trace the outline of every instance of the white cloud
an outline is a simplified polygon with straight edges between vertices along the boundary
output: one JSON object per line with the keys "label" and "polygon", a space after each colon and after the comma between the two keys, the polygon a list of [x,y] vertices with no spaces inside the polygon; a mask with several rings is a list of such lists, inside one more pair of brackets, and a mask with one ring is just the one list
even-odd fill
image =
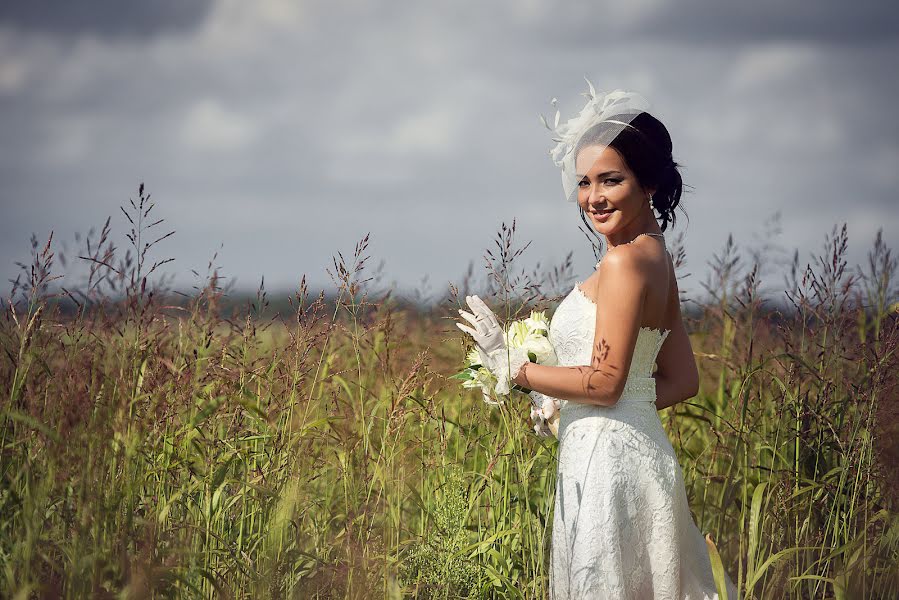
{"label": "white cloud", "polygon": [[863,156],[859,157],[859,171],[871,179],[874,184],[884,189],[895,190],[899,187],[899,144],[882,142],[872,147],[867,148]]}
{"label": "white cloud", "polygon": [[432,107],[417,114],[408,116],[400,120],[394,127],[385,141],[384,149],[399,155],[409,156],[415,153],[423,152],[432,155],[447,155],[455,148],[461,118],[460,111],[444,105]]}
{"label": "white cloud", "polygon": [[335,141],[338,152],[373,153],[386,152],[398,158],[411,158],[424,155],[433,156],[446,156],[453,150],[457,142],[461,118],[460,109],[445,105],[434,105],[412,115],[401,116],[385,130],[372,129],[364,133],[347,128]]}
{"label": "white cloud", "polygon": [[690,136],[705,145],[744,152],[749,149],[767,160],[776,153],[790,155],[831,151],[847,141],[846,125],[834,104],[823,96],[831,93],[822,77],[829,67],[828,58],[839,54],[837,49],[830,49],[799,42],[764,42],[741,49],[730,63],[722,66],[724,73],[722,86],[708,85],[691,105],[702,109],[688,115]]}
{"label": "white cloud", "polygon": [[253,52],[255,44],[264,43],[266,34],[281,30],[295,29],[303,25],[303,10],[300,3],[286,0],[259,0],[251,3],[243,0],[220,0],[215,3],[212,11],[203,24],[197,37],[200,44],[226,51]]}
{"label": "white cloud", "polygon": [[207,151],[223,151],[240,150],[256,139],[258,131],[255,121],[234,111],[228,110],[217,100],[208,97],[192,103],[185,116],[181,132],[182,140],[191,148]]}
{"label": "white cloud", "polygon": [[50,40],[36,36],[27,35],[0,25],[0,93],[11,97],[27,92],[26,87],[41,76],[48,66],[55,63],[60,53],[58,44]]}
{"label": "white cloud", "polygon": [[74,166],[91,155],[92,144],[91,140],[96,139],[97,123],[92,120],[76,118],[55,118],[47,121],[42,128],[43,132],[42,158],[47,161],[49,167],[59,167]]}
{"label": "white cloud", "polygon": [[816,67],[821,54],[820,49],[809,44],[795,43],[771,42],[759,46],[753,45],[740,55],[725,80],[725,89],[733,94],[768,91],[774,95],[796,75]]}
{"label": "white cloud", "polygon": [[845,138],[845,132],[840,122],[836,120],[835,116],[819,110],[815,110],[810,108],[809,112],[803,113],[796,111],[791,114],[779,116],[761,125],[759,129],[764,129],[764,137],[768,143],[769,147],[778,147],[788,152],[794,150],[812,150],[818,152],[823,150],[836,148]]}
{"label": "white cloud", "polygon": [[14,57],[12,58],[0,58],[0,94],[9,95],[20,91],[26,79],[26,68],[25,61]]}
{"label": "white cloud", "polygon": [[327,177],[333,181],[346,181],[348,177],[358,178],[385,183],[398,183],[411,181],[417,164],[425,158],[446,159],[456,150],[459,140],[461,116],[459,107],[438,104],[414,114],[400,117],[387,128],[370,127],[363,128],[343,127],[336,130],[329,142],[331,158],[327,168]]}

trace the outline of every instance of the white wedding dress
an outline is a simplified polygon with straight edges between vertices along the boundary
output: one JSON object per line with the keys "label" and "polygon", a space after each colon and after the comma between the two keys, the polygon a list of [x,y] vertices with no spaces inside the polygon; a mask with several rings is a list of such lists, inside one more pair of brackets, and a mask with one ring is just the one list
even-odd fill
{"label": "white wedding dress", "polygon": [[[615,406],[607,407],[561,400],[556,491],[551,545],[550,596],[552,600],[583,599],[616,600],[693,600],[718,599],[706,543],[690,512],[681,468],[655,407],[655,380],[651,377],[655,359],[670,330],[640,329],[623,395]],[[579,281],[557,308],[550,322],[549,337],[562,366],[590,365],[597,307],[581,290]],[[727,579],[729,600],[738,598],[733,582]],[[546,396],[532,391],[541,402]]]}

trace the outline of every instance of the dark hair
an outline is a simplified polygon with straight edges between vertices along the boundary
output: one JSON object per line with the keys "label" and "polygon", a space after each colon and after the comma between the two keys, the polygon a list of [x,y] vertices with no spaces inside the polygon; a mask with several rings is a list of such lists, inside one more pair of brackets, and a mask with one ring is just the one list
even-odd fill
{"label": "dark hair", "polygon": [[657,188],[652,198],[652,205],[661,220],[661,230],[666,231],[669,220],[673,226],[675,222],[674,210],[679,204],[684,184],[678,168],[681,166],[672,159],[672,141],[666,127],[650,113],[642,112],[635,117],[618,115],[610,118],[631,123],[626,127],[606,121],[598,123],[588,130],[579,140],[574,151],[575,158],[584,147],[596,144],[611,146],[619,152],[641,185],[646,188]]}

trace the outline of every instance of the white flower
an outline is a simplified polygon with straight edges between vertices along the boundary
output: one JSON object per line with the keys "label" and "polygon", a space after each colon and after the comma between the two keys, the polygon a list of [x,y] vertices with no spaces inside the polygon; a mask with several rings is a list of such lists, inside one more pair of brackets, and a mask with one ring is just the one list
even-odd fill
{"label": "white flower", "polygon": [[511,348],[523,348],[530,354],[534,354],[536,358],[535,363],[553,366],[557,364],[557,358],[554,350],[547,336],[548,330],[547,321],[544,312],[533,311],[530,317],[513,323],[506,338],[507,345]]}
{"label": "white flower", "polygon": [[529,353],[533,353],[536,357],[536,363],[544,365],[553,366],[557,365],[558,361],[555,351],[547,337],[541,336],[533,336],[528,338],[526,342],[523,346]]}
{"label": "white flower", "polygon": [[549,322],[545,314],[545,311],[532,311],[530,316],[523,321],[530,331],[548,331],[549,327]]}
{"label": "white flower", "polygon": [[497,380],[494,374],[484,367],[480,367],[476,369],[469,369],[468,371],[472,378],[462,382],[462,386],[467,389],[480,388],[485,402],[490,405],[498,405],[503,404],[503,400],[497,401],[493,400],[489,392],[494,389]]}
{"label": "white flower", "polygon": [[[529,317],[512,322],[503,332],[503,337],[507,347],[520,360],[527,360],[533,357],[533,361],[539,364],[552,365],[558,364],[557,356],[548,338],[549,322],[544,311],[532,311]],[[477,345],[466,354],[467,368],[454,377],[462,380],[463,387],[468,389],[481,388],[484,400],[488,405],[503,405],[502,397],[510,392],[507,380],[505,384],[498,380],[497,375],[482,365],[482,358],[479,350]]]}
{"label": "white flower", "polygon": [[481,358],[478,351],[476,347],[471,349],[466,357],[466,359],[469,365],[477,364],[481,364]]}

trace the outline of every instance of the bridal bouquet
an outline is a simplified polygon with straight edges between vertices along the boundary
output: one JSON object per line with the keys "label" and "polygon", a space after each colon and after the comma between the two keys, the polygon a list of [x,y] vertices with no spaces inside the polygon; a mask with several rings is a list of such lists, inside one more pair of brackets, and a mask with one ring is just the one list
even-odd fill
{"label": "bridal bouquet", "polygon": [[464,388],[480,388],[485,403],[496,406],[504,402],[503,398],[515,389],[531,396],[531,416],[536,434],[546,436],[557,432],[558,404],[554,404],[553,399],[516,384],[509,386],[510,380],[527,361],[553,366],[557,364],[557,357],[548,337],[548,321],[544,311],[532,311],[528,318],[514,321],[507,327],[500,326],[493,313],[477,296],[469,297],[469,305],[476,313],[458,312],[478,329],[472,329],[459,324],[459,328],[473,336],[476,342],[475,347],[467,354],[465,369],[451,377],[461,380]]}

